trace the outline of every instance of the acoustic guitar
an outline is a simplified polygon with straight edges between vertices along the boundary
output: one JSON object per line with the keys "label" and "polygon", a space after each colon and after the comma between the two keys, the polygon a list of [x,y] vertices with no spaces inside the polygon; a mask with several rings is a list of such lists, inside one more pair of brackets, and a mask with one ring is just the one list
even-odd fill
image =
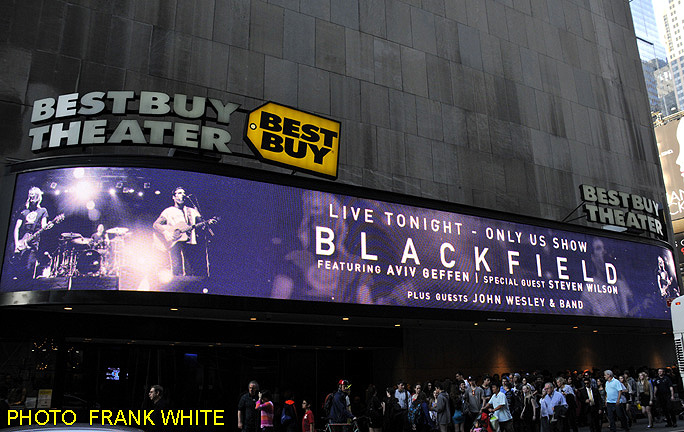
{"label": "acoustic guitar", "polygon": [[179,242],[187,242],[190,238],[188,233],[194,229],[217,223],[220,219],[220,217],[213,217],[209,219],[195,224],[188,224],[183,221],[173,225],[162,225],[163,231],[161,236],[159,233],[154,233],[154,243],[157,248],[163,251],[168,251]]}

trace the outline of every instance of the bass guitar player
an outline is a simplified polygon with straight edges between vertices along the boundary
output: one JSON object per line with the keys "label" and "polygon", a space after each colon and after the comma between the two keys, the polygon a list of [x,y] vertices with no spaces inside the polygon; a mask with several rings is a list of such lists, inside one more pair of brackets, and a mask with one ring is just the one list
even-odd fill
{"label": "bass guitar player", "polygon": [[26,279],[34,277],[40,244],[40,233],[51,228],[54,222],[48,222],[48,211],[41,205],[43,193],[40,188],[34,186],[29,189],[25,207],[18,216],[15,225],[13,234],[14,238],[14,254],[12,258],[12,262],[16,271],[16,279]]}

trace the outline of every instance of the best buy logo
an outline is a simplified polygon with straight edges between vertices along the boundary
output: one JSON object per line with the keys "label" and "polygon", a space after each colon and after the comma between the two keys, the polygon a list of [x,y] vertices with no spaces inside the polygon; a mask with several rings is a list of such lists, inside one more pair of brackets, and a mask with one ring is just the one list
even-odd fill
{"label": "best buy logo", "polygon": [[246,141],[254,153],[264,162],[286,167],[333,179],[337,179],[337,172],[339,151],[340,123],[335,121],[274,103],[269,102],[250,113],[247,119],[245,137]]}

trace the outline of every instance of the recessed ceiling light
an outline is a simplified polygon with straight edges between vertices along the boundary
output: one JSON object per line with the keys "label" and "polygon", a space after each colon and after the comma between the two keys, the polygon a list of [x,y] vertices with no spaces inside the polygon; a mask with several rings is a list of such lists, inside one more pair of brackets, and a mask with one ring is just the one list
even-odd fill
{"label": "recessed ceiling light", "polygon": [[169,309],[171,310],[169,311],[177,311],[180,309],[173,307]]}
{"label": "recessed ceiling light", "polygon": [[349,319],[349,317],[343,317],[342,320],[344,321],[348,321]]}
{"label": "recessed ceiling light", "polygon": [[63,310],[69,311],[73,310],[73,308],[68,306],[67,306],[63,308],[65,309]]}

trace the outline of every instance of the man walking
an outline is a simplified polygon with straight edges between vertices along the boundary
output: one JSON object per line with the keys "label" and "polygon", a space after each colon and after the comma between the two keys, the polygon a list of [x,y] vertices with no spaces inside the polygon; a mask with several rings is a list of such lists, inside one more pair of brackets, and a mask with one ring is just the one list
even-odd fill
{"label": "man walking", "polygon": [[554,386],[551,382],[547,382],[543,388],[544,397],[541,400],[541,415],[540,432],[560,432],[561,428],[559,424],[563,422],[558,419],[559,415],[554,417],[554,414],[557,414],[556,410],[562,410],[563,408],[567,409],[567,403],[564,396],[561,393],[554,390]]}
{"label": "man walking", "polygon": [[256,410],[256,403],[259,399],[259,384],[255,381],[251,381],[248,385],[248,391],[242,395],[239,401],[238,406],[237,418],[238,422],[238,429],[244,432],[258,432],[260,425],[260,416]]}
{"label": "man walking", "polygon": [[589,377],[584,377],[584,387],[579,392],[579,399],[582,404],[582,412],[586,416],[590,432],[600,432],[601,426],[601,418],[603,403],[602,403],[600,394],[597,389],[591,386],[591,381]]}
{"label": "man walking", "polygon": [[625,432],[629,432],[628,421],[620,403],[620,399],[623,392],[626,392],[626,389],[620,381],[614,377],[614,373],[610,370],[606,370],[604,373],[604,377],[606,381],[605,385],[606,397],[606,412],[609,422],[610,432],[616,432],[616,418],[619,417],[622,427]]}
{"label": "man walking", "polygon": [[661,368],[658,371],[658,375],[654,382],[655,397],[658,405],[665,417],[667,427],[677,427],[676,418],[671,409],[670,401],[674,399],[674,386],[671,379],[665,374],[665,369]]}

